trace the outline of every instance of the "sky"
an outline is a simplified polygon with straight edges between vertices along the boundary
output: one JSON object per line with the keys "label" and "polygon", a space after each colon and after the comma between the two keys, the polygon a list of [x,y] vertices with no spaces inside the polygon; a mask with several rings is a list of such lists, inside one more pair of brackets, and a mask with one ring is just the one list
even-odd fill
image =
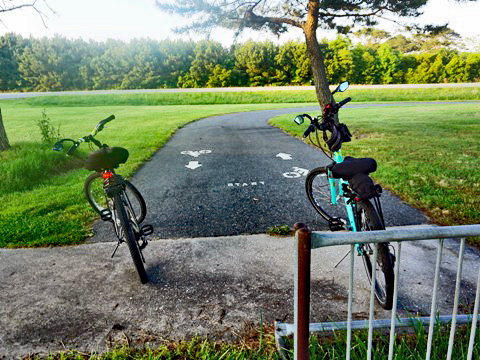
{"label": "sky", "polygon": [[[29,9],[22,10],[1,14],[0,34],[14,32],[26,37],[32,36],[36,37],[61,35],[70,39],[80,38],[101,41],[111,38],[127,41],[137,38],[147,38],[159,40],[169,38],[178,38],[198,40],[207,37],[203,34],[189,34],[177,35],[172,30],[176,27],[186,24],[190,20],[177,16],[164,13],[155,6],[155,0],[47,0],[48,5],[55,11],[55,15],[39,0],[39,6],[45,14],[46,28],[37,13]],[[480,1],[459,4],[449,0],[430,0],[424,9],[424,15],[416,19],[416,23],[425,24],[435,23],[440,24],[449,23],[450,27],[465,38],[472,37],[480,38]],[[270,33],[248,31],[241,36],[239,42],[252,38],[256,40],[270,40],[278,42],[283,42],[290,39],[302,39],[302,32],[298,29],[293,29],[278,39]],[[216,29],[210,34],[210,38],[218,41],[227,46],[231,45],[235,39],[233,31],[222,29]],[[391,32],[397,31],[391,22],[382,22],[379,27]],[[335,32],[319,31],[319,39],[324,37],[335,38]]]}

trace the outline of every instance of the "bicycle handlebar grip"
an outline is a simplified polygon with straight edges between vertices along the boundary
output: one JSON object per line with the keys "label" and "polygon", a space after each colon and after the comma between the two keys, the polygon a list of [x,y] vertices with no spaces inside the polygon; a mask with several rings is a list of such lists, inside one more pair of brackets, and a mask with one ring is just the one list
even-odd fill
{"label": "bicycle handlebar grip", "polygon": [[107,118],[99,122],[99,124],[103,129],[103,125],[104,125],[110,121],[114,120],[116,118],[114,117],[116,116],[112,115]]}
{"label": "bicycle handlebar grip", "polygon": [[101,122],[106,123],[110,121],[115,119],[115,117],[113,114],[111,115],[107,118],[101,121]]}
{"label": "bicycle handlebar grip", "polygon": [[303,135],[304,138],[308,136],[311,132],[315,130],[315,125],[311,124],[306,130]]}
{"label": "bicycle handlebar grip", "polygon": [[348,97],[338,103],[339,107],[341,107],[352,100],[351,97]]}
{"label": "bicycle handlebar grip", "polygon": [[116,116],[112,115],[107,118],[99,122],[96,126],[93,132],[92,131],[92,135],[97,135],[95,134],[102,130],[103,130],[105,124],[115,119],[115,117]]}

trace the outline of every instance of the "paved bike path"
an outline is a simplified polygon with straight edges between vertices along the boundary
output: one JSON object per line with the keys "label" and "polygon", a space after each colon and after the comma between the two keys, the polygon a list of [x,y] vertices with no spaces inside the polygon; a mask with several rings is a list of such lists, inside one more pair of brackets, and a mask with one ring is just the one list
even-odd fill
{"label": "paved bike path", "polygon": [[[306,174],[310,169],[330,163],[320,150],[301,141],[268,124],[268,120],[281,114],[309,112],[318,113],[318,107],[309,107],[236,113],[207,118],[188,125],[181,129],[137,172],[132,181],[139,189],[146,199],[148,211],[146,222],[155,226],[155,236],[162,238],[221,236],[262,233],[273,225],[292,225],[300,220],[314,229],[326,229],[326,224],[316,213],[306,197],[304,185]],[[383,192],[382,201],[387,226],[427,223],[428,219],[419,211],[407,205],[388,192]],[[91,241],[114,241],[109,225],[99,222],[94,228],[96,235]],[[349,107],[361,107],[374,105],[352,105]],[[378,104],[374,106],[391,106],[391,104]]]}

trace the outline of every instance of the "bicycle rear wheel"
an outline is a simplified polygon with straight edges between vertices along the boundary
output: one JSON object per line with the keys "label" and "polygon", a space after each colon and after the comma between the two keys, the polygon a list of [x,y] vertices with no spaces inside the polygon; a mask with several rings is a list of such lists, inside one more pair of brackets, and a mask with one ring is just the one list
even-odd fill
{"label": "bicycle rear wheel", "polygon": [[123,194],[116,194],[113,199],[114,205],[115,219],[118,219],[120,223],[120,232],[119,234],[120,238],[126,242],[129,248],[131,256],[142,283],[144,284],[149,281],[144,266],[142,254],[138,244],[133,225],[138,225],[133,223],[135,220],[130,218],[127,212],[125,207],[128,206],[122,198]]}
{"label": "bicycle rear wheel", "polygon": [[[103,187],[103,178],[102,174],[97,172],[91,174],[86,180],[84,184],[84,193],[91,207],[99,214],[104,210],[108,208],[112,208],[112,199],[106,197]],[[140,224],[145,219],[146,213],[146,204],[140,192],[128,180],[124,180],[125,184],[125,193],[130,202],[138,224]]]}
{"label": "bicycle rear wheel", "polygon": [[320,167],[314,169],[309,172],[306,178],[305,186],[308,198],[315,210],[327,221],[334,217],[338,217],[346,220],[347,218],[346,212],[344,206],[336,206],[332,205],[332,198],[328,176],[328,173],[325,167]]}
{"label": "bicycle rear wheel", "polygon": [[[394,256],[390,251],[389,243],[378,243],[375,282],[375,295],[381,306],[387,310],[391,310],[393,303],[394,279]],[[362,200],[357,203],[357,214],[358,222],[357,231],[364,231],[383,230],[385,229],[376,210],[369,200]],[[372,281],[372,276],[373,248],[374,244],[362,244],[362,256],[370,285]]]}

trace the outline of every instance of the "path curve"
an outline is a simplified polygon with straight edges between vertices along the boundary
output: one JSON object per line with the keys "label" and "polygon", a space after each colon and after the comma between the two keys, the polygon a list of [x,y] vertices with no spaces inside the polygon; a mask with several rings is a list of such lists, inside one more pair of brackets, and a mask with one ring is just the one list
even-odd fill
{"label": "path curve", "polygon": [[[319,107],[306,107],[236,113],[207,118],[190,124],[179,130],[133,177],[132,181],[146,198],[148,213],[145,222],[155,226],[155,235],[160,238],[203,237],[264,233],[273,225],[291,225],[301,220],[314,229],[327,229],[326,224],[314,210],[306,197],[304,184],[306,175],[310,169],[330,163],[321,151],[299,140],[268,124],[268,120],[281,114],[310,112],[315,113]],[[381,198],[387,226],[428,223],[428,219],[418,210],[404,203],[397,197],[385,191]],[[98,221],[94,227],[95,236],[89,241],[115,241],[109,225]],[[372,106],[397,106],[406,104],[350,105],[353,108]]]}

